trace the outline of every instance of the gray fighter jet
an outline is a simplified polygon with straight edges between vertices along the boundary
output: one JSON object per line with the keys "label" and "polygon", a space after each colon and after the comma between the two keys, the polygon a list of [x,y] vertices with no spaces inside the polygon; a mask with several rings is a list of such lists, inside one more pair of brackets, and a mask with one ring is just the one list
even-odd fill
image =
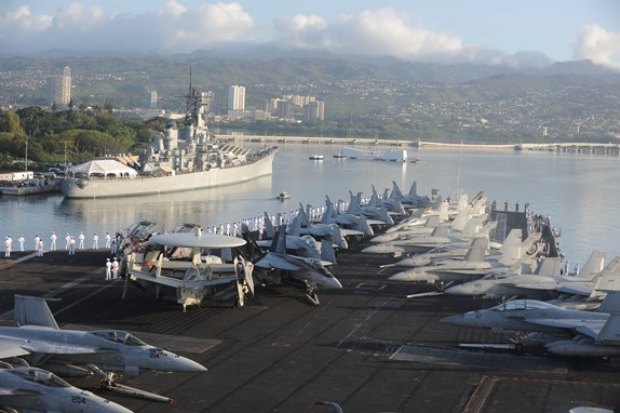
{"label": "gray fighter jet", "polygon": [[54,374],[42,369],[25,366],[14,366],[8,363],[0,362],[0,405],[16,409],[39,412],[94,413],[130,413],[131,411],[120,405],[98,396],[90,392],[72,386],[64,380]]}
{"label": "gray fighter jet", "polygon": [[332,273],[328,271],[320,260],[313,258],[296,256],[286,253],[286,233],[285,226],[281,225],[273,238],[270,250],[262,257],[253,264],[256,266],[265,270],[254,272],[255,277],[265,285],[277,285],[287,282],[305,288],[305,297],[314,305],[320,304],[316,289],[319,287],[329,289],[341,289],[342,285],[339,281]]}
{"label": "gray fighter jet", "polygon": [[[463,314],[446,317],[440,321],[445,323],[462,326],[490,328],[497,332],[508,331],[528,332],[519,340],[537,340],[543,345],[546,352],[557,355],[566,356],[589,357],[615,357],[620,356],[620,292],[608,292],[607,297],[597,312],[573,310],[563,308],[544,302],[532,300],[518,300],[510,301],[489,309],[473,311]],[[562,338],[558,339],[558,335],[571,335],[573,338]]]}
{"label": "gray fighter jet", "polygon": [[[564,293],[590,295],[596,283],[596,278],[600,275],[605,253],[594,251],[588,260],[579,276],[560,276],[561,258],[544,258],[536,274],[516,274],[508,276],[504,276],[493,274],[481,279],[453,286],[445,290],[445,294],[458,295],[483,295],[489,297],[495,297],[521,295],[526,295],[530,297],[546,297],[550,294]],[[620,267],[620,258],[615,258],[602,272],[616,272]]]}
{"label": "gray fighter jet", "polygon": [[116,330],[88,331],[60,329],[44,298],[16,295],[15,300],[14,319],[16,326],[0,326],[0,358],[22,357],[34,365],[62,375],[73,375],[78,376],[96,374],[102,376],[106,389],[115,390],[160,401],[168,401],[168,398],[114,383],[114,373],[136,375],[145,370],[168,372],[203,372],[207,369],[199,363],[166,350],[148,344],[128,332]]}

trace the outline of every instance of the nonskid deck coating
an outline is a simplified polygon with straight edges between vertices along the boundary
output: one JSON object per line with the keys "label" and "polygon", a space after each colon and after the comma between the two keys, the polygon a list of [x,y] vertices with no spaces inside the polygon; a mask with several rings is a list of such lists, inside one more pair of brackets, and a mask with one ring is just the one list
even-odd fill
{"label": "nonskid deck coating", "polygon": [[[346,412],[523,412],[544,412],[570,402],[581,401],[619,408],[618,379],[620,364],[617,360],[610,362],[545,358],[544,367],[533,373],[531,358],[493,353],[485,359],[500,358],[495,366],[471,363],[479,355],[465,353],[449,363],[427,359],[395,360],[393,356],[401,349],[420,344],[444,349],[462,342],[503,342],[502,337],[489,331],[448,326],[437,322],[445,316],[491,305],[490,301],[440,296],[407,301],[403,296],[415,292],[429,291],[432,287],[412,284],[384,282],[396,269],[379,269],[380,265],[393,262],[394,258],[357,253],[362,245],[352,245],[352,251],[340,253],[333,271],[346,288],[341,291],[322,292],[320,307],[312,307],[305,302],[300,291],[288,288],[266,290],[258,287],[257,297],[242,309],[223,306],[193,308],[184,313],[175,305],[157,305],[151,295],[131,287],[126,301],[120,300],[124,281],[106,282],[103,276],[104,252],[79,252],[72,258],[62,252],[27,261],[0,271],[0,279],[8,282],[0,293],[0,311],[10,316],[14,293],[55,296],[63,300],[49,303],[61,325],[78,324],[101,328],[117,328],[142,333],[159,335],[178,343],[184,338],[194,344],[183,354],[205,365],[210,370],[199,375],[147,373],[127,380],[127,384],[158,392],[177,399],[173,406],[134,399],[103,392],[98,393],[138,412],[325,412],[330,410],[313,404],[320,399],[340,402]],[[91,379],[71,380],[78,385],[93,390],[98,383]],[[206,351],[194,353],[201,343],[213,343]]]}

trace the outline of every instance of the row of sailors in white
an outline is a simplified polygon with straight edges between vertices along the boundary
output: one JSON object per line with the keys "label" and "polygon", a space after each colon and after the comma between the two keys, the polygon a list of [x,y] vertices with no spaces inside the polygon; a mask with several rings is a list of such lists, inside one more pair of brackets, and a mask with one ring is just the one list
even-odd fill
{"label": "row of sailors in white", "polygon": [[[205,231],[209,234],[216,234],[240,237],[242,236],[242,228],[244,224],[250,231],[258,231],[259,235],[259,239],[261,239],[265,229],[265,216],[259,216],[261,217],[247,218],[237,222],[222,224],[214,226],[207,226]],[[288,224],[295,218],[299,211],[295,210],[296,211],[285,212],[270,216],[271,223],[276,226]],[[309,212],[309,221],[320,221],[325,211],[325,206],[315,208],[311,208]]]}
{"label": "row of sailors in white", "polygon": [[[36,256],[43,257],[44,247],[44,243],[42,239],[37,235],[35,238],[35,246]],[[13,241],[10,235],[5,238],[5,253],[4,258],[10,258],[12,250],[12,243]],[[22,235],[18,238],[18,242],[20,246],[20,251],[24,251],[24,247],[25,239]]]}
{"label": "row of sailors in white", "polygon": [[[218,226],[207,227],[206,232],[210,234],[217,234],[240,237],[242,236],[242,226],[244,225],[251,231],[258,231],[259,235],[259,240],[263,238],[265,227],[264,215],[259,217],[247,218],[237,222],[222,224]],[[66,242],[65,249],[70,255],[74,255],[77,243],[77,249],[81,250],[85,249],[85,243],[86,237],[81,230],[77,240],[68,233],[65,238]],[[298,210],[280,213],[274,216],[270,216],[271,222],[275,225],[288,225],[292,220],[298,214]],[[105,236],[105,243],[104,248],[109,249],[112,255],[116,254],[118,247],[116,239],[107,232]],[[325,206],[309,209],[309,219],[312,221],[320,221],[325,211]],[[37,234],[34,239],[34,249],[39,256],[39,250],[42,253],[44,245],[41,237]],[[12,238],[7,236],[5,242],[5,257],[9,257],[12,250]],[[57,247],[56,243],[58,238],[55,232],[52,232],[50,239],[50,251],[56,251]],[[99,236],[94,232],[92,239],[92,249],[99,249]],[[17,239],[20,251],[24,251],[25,247],[25,238],[21,236]],[[348,202],[344,202],[339,204],[341,210],[348,208]]]}
{"label": "row of sailors in white", "polygon": [[[66,242],[65,249],[71,255],[75,255],[76,242],[77,244],[77,249],[84,250],[84,242],[86,238],[82,231],[80,234],[77,242],[68,232],[65,238]],[[113,239],[109,233],[106,233],[105,240],[105,248],[110,248],[112,254],[116,254],[117,250],[116,239]],[[34,249],[37,253],[37,256],[42,256],[44,245],[43,239],[37,234],[34,238]],[[13,249],[12,246],[13,241],[10,235],[5,238],[5,257],[10,259],[10,255]],[[56,243],[58,238],[55,232],[52,232],[50,239],[50,251],[56,251],[57,247]],[[22,234],[17,240],[21,252],[25,251],[25,244],[26,240]],[[99,249],[99,237],[95,232],[92,239],[93,240],[92,249]]]}

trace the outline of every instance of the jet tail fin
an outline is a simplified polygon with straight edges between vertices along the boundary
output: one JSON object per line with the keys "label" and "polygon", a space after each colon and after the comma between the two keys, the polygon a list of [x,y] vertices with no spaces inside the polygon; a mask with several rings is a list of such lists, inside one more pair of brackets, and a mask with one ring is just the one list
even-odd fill
{"label": "jet tail fin", "polygon": [[271,218],[267,212],[264,212],[264,227],[266,232],[267,238],[273,238],[275,235],[275,231]]}
{"label": "jet tail fin", "polygon": [[612,344],[616,345],[620,344],[620,292],[609,292],[601,307],[603,307],[605,312],[610,314],[609,318],[607,319],[596,339],[599,342]]}
{"label": "jet tail fin", "polygon": [[439,215],[432,215],[428,217],[424,225],[425,227],[430,228],[434,228],[438,227],[440,223],[440,219]]}
{"label": "jet tail fin", "polygon": [[521,256],[522,252],[521,246],[522,246],[521,240],[522,234],[521,229],[512,229],[509,234],[504,241],[500,249],[501,255],[498,261],[500,263],[508,266],[513,264],[519,260]]}
{"label": "jet tail fin", "polygon": [[331,237],[327,237],[322,240],[321,245],[321,253],[320,257],[322,261],[327,261],[337,265],[337,262]]}
{"label": "jet tail fin", "polygon": [[599,251],[593,251],[584,265],[578,276],[587,279],[593,279],[595,275],[599,273],[603,270],[606,253]]}
{"label": "jet tail fin", "polygon": [[462,193],[459,197],[456,209],[460,212],[465,210],[467,207],[469,203],[468,202],[468,194],[466,193]]}
{"label": "jet tail fin", "polygon": [[465,210],[460,212],[455,218],[452,222],[451,227],[452,231],[463,231],[470,218],[469,211],[469,207]]}
{"label": "jet tail fin", "polygon": [[537,275],[546,276],[556,276],[560,274],[561,264],[561,257],[545,257],[542,261],[536,273]]}
{"label": "jet tail fin", "polygon": [[297,214],[293,220],[291,222],[288,229],[290,235],[295,237],[299,237],[301,232],[301,225],[303,218],[301,214]]}
{"label": "jet tail fin", "polygon": [[[15,296],[14,315],[14,320],[17,326],[32,325],[46,326],[55,329],[60,329],[47,303],[48,299],[41,297],[27,296],[16,294]],[[56,301],[58,300],[50,299]]]}
{"label": "jet tail fin", "polygon": [[484,237],[474,238],[470,247],[465,256],[464,260],[468,262],[479,262],[484,261],[485,257],[485,253],[488,243],[488,239]]}

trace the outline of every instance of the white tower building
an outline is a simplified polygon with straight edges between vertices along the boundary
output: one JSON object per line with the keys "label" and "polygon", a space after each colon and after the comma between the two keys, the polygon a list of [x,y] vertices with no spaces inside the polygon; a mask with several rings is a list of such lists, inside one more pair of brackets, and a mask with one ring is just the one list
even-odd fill
{"label": "white tower building", "polygon": [[243,113],[245,109],[245,86],[233,85],[229,87],[228,102],[228,116],[236,118],[243,117]]}

